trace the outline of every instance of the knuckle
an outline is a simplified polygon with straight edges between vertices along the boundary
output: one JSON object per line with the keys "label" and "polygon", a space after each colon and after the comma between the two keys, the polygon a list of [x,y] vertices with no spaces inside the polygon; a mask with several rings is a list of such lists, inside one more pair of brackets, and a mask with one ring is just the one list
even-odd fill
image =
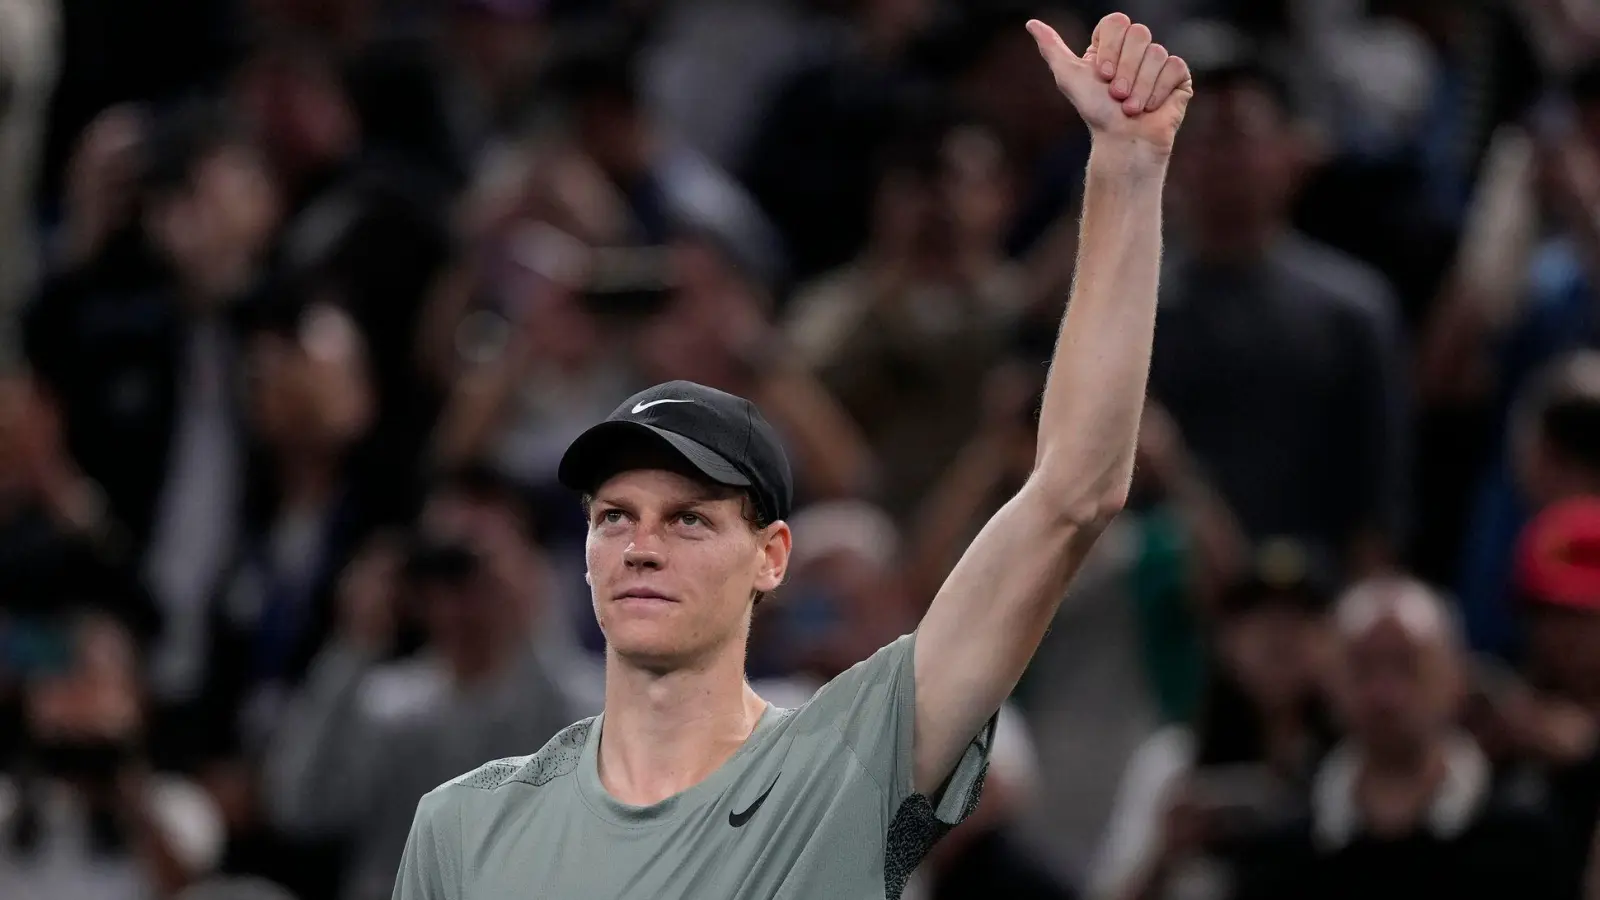
{"label": "knuckle", "polygon": [[1152,33],[1148,27],[1142,23],[1135,23],[1129,27],[1128,32],[1129,36],[1138,40],[1146,42],[1150,41],[1152,37]]}
{"label": "knuckle", "polygon": [[1130,17],[1126,14],[1121,12],[1114,12],[1104,16],[1103,22],[1110,25],[1125,26],[1129,25],[1131,21]]}
{"label": "knuckle", "polygon": [[1164,46],[1158,43],[1152,43],[1147,50],[1147,55],[1163,58],[1168,58],[1168,52]]}

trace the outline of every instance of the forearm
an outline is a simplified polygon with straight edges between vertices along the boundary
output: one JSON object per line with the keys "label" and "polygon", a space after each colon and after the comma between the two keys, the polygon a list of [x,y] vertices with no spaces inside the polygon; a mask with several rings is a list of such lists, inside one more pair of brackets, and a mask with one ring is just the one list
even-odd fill
{"label": "forearm", "polygon": [[781,371],[765,381],[758,388],[759,403],[794,440],[796,456],[814,494],[824,497],[853,496],[870,486],[875,467],[871,450],[854,422],[828,391],[808,371]]}
{"label": "forearm", "polygon": [[1002,431],[982,430],[970,440],[933,488],[913,519],[917,523],[906,558],[905,573],[912,583],[911,592],[917,604],[924,605],[930,601],[958,559],[962,547],[975,529],[980,516],[993,513],[991,501],[1006,471],[1006,456],[1011,436]]}
{"label": "forearm", "polygon": [[1097,146],[1091,154],[1086,182],[1078,261],[1074,285],[1047,381],[1041,410],[1035,476],[1068,493],[1060,498],[1065,512],[1075,521],[1089,524],[1121,506],[1129,487],[1141,411],[1144,405],[1154,328],[1161,249],[1161,205],[1166,163],[1137,157],[1114,146]]}
{"label": "forearm", "polygon": [[1176,476],[1167,491],[1167,498],[1182,519],[1194,550],[1191,570],[1196,594],[1202,609],[1208,613],[1214,611],[1215,600],[1248,564],[1249,542],[1242,526],[1225,500],[1198,470],[1189,467]]}

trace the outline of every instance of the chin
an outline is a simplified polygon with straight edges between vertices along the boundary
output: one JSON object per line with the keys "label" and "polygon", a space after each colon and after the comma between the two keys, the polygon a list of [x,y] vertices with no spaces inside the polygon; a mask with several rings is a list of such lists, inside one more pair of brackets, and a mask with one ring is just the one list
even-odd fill
{"label": "chin", "polygon": [[621,657],[650,669],[671,667],[692,654],[685,621],[678,616],[669,614],[652,614],[642,615],[622,609],[612,608],[601,618],[600,625],[608,647]]}

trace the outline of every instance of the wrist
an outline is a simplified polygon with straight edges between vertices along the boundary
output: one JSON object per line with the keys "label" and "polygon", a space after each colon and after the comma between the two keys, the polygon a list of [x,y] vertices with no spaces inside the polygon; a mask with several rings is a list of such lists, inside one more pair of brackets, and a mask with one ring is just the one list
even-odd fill
{"label": "wrist", "polygon": [[1092,177],[1098,176],[1138,181],[1160,182],[1164,180],[1170,161],[1171,149],[1157,148],[1146,141],[1129,138],[1096,135],[1092,141],[1088,162],[1088,174]]}

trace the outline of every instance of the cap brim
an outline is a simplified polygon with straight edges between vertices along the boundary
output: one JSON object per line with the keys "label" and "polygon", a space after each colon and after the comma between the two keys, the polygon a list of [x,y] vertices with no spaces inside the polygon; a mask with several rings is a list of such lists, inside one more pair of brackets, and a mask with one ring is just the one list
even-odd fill
{"label": "cap brim", "polygon": [[678,461],[714,482],[726,485],[744,487],[752,484],[749,478],[723,456],[693,439],[643,423],[626,421],[606,421],[591,427],[570,444],[558,466],[558,479],[565,486],[578,492],[590,492],[618,472],[639,468],[647,468],[665,461]]}

